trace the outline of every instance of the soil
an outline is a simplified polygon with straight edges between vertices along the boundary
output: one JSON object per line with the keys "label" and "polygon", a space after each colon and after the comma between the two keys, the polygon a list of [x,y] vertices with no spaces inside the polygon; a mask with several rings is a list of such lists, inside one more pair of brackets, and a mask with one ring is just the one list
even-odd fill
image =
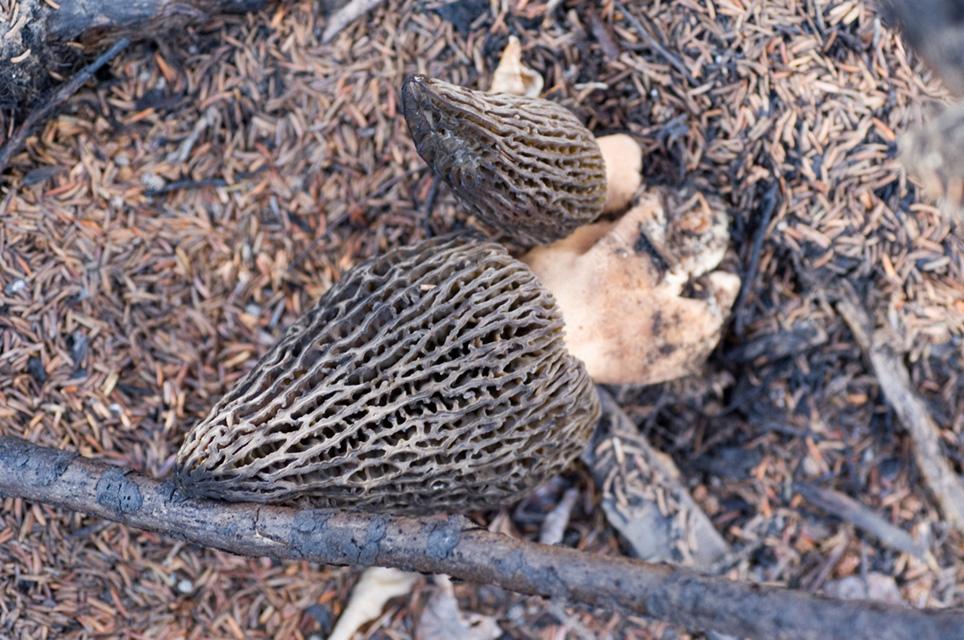
{"label": "soil", "polygon": [[[474,224],[418,157],[399,111],[398,92],[405,74],[416,72],[485,89],[510,34],[521,38],[524,62],[545,76],[545,96],[572,109],[597,135],[628,131],[645,147],[644,182],[672,189],[700,189],[722,199],[732,215],[732,251],[725,264],[744,278],[744,289],[722,342],[701,373],[673,384],[610,389],[655,447],[674,459],[692,495],[737,554],[721,571],[731,577],[837,594],[845,585],[891,585],[912,606],[964,606],[964,539],[944,522],[915,467],[910,442],[827,292],[847,280],[906,362],[942,433],[944,455],[964,471],[964,243],[960,232],[918,188],[897,159],[902,137],[946,103],[947,92],[866,1],[833,0],[597,2],[500,2],[403,0],[384,4],[324,45],[320,40],[328,19],[317,2],[281,3],[131,46],[71,100],[15,158],[0,194],[0,432],[127,465],[156,477],[167,477],[184,434],[302,312],[352,265],[389,247]],[[0,519],[0,637],[261,638],[323,636],[344,606],[358,570],[237,557],[18,500],[3,499]],[[507,638],[688,638],[701,634],[634,617],[518,596],[493,587],[456,584],[461,609],[494,616]],[[537,540],[545,516],[570,487],[580,492],[562,544],[605,553],[626,552],[598,505],[601,497],[588,470],[578,465],[514,509],[473,515],[482,525]],[[862,503],[931,550],[936,564],[897,551],[805,500],[799,484],[833,489]],[[363,638],[412,638],[432,583],[422,580],[411,597],[395,599]],[[15,117],[2,111],[0,131],[10,134]]]}

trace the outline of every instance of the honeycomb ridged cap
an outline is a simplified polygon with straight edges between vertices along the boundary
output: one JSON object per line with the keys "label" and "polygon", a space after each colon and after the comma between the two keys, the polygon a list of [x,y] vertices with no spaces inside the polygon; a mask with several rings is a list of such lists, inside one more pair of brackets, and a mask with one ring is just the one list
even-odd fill
{"label": "honeycomb ridged cap", "polygon": [[600,414],[596,392],[581,362],[566,352],[562,318],[553,298],[527,267],[495,243],[445,237],[392,250],[347,272],[213,408],[188,434],[177,456],[176,480],[183,492],[197,497],[400,513],[450,512],[493,508],[516,500],[545,479],[559,472],[581,453]]}
{"label": "honeycomb ridged cap", "polygon": [[551,101],[507,94],[491,94],[416,75],[407,78],[402,87],[402,109],[417,150],[422,157],[481,221],[523,244],[545,244],[564,237],[576,228],[593,222],[602,214],[607,188],[605,163],[598,144],[591,133],[569,110]]}

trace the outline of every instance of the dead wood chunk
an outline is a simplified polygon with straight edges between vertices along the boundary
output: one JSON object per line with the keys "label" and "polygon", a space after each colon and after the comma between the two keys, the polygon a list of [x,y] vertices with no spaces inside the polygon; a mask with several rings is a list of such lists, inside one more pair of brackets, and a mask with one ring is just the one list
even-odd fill
{"label": "dead wood chunk", "polygon": [[562,317],[552,297],[525,265],[514,259],[498,244],[448,237],[396,249],[351,270],[282,338],[188,435],[178,455],[177,480],[186,493],[228,500],[283,503],[304,502],[316,506],[403,513],[484,509],[510,503],[569,464],[583,449],[599,415],[598,398],[582,364],[565,351]]}
{"label": "dead wood chunk", "polygon": [[558,104],[542,99],[476,91],[417,75],[405,80],[402,91],[403,111],[419,154],[451,187],[461,202],[468,206],[482,221],[524,244],[542,244],[564,237],[576,228],[592,222],[601,215],[606,196],[606,168],[599,146],[591,134],[570,111]]}
{"label": "dead wood chunk", "polygon": [[964,221],[964,101],[948,108],[935,119],[908,134],[904,140],[901,157],[910,172],[922,182],[924,187],[931,196],[944,199],[947,210],[957,217],[957,221]]}
{"label": "dead wood chunk", "polygon": [[940,77],[951,90],[959,95],[964,94],[964,0],[882,0],[881,4],[885,17],[899,25],[901,31],[911,46]]}
{"label": "dead wood chunk", "polygon": [[731,549],[681,483],[679,473],[671,459],[652,448],[647,439],[608,393],[600,390],[602,416],[591,445],[582,456],[593,475],[602,495],[601,506],[607,519],[626,541],[636,557],[653,562],[669,562],[693,567],[709,568],[726,557]]}

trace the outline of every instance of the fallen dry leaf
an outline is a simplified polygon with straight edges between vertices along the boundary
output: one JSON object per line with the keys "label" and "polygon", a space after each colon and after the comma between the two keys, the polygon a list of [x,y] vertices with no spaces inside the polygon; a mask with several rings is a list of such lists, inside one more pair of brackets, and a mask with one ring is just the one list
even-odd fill
{"label": "fallen dry leaf", "polygon": [[434,577],[438,587],[420,616],[416,633],[416,640],[494,640],[502,635],[502,631],[493,617],[472,613],[463,615],[455,598],[451,582],[447,576],[442,575]]}
{"label": "fallen dry leaf", "polygon": [[409,593],[414,583],[420,576],[416,573],[410,573],[391,568],[372,567],[365,570],[353,590],[348,604],[339,619],[328,640],[350,640],[361,627],[379,616],[385,604],[392,598]]}
{"label": "fallen dry leaf", "polygon": [[541,75],[523,64],[521,57],[521,44],[517,36],[511,36],[508,43],[503,51],[500,61],[493,75],[490,93],[507,93],[520,96],[533,97],[539,97],[545,82]]}

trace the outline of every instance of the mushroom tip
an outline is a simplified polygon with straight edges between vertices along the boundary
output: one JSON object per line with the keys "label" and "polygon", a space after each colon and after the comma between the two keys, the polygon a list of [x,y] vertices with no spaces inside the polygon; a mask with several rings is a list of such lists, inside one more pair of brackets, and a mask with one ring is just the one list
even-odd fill
{"label": "mushroom tip", "polygon": [[571,111],[551,101],[505,93],[485,93],[423,76],[414,76],[406,79],[402,89],[401,108],[417,152],[453,190],[461,203],[468,206],[485,227],[529,246],[565,237],[570,231],[600,217],[606,196],[605,164],[599,146],[590,132]]}
{"label": "mushroom tip", "polygon": [[401,89],[401,106],[402,112],[413,138],[417,144],[430,132],[430,126],[424,115],[422,106],[426,101],[428,86],[428,78],[421,74],[410,74],[404,79]]}
{"label": "mushroom tip", "polygon": [[409,74],[404,79],[401,88],[401,92],[403,107],[407,104],[413,106],[420,93],[426,91],[428,83],[428,78],[422,74]]}

